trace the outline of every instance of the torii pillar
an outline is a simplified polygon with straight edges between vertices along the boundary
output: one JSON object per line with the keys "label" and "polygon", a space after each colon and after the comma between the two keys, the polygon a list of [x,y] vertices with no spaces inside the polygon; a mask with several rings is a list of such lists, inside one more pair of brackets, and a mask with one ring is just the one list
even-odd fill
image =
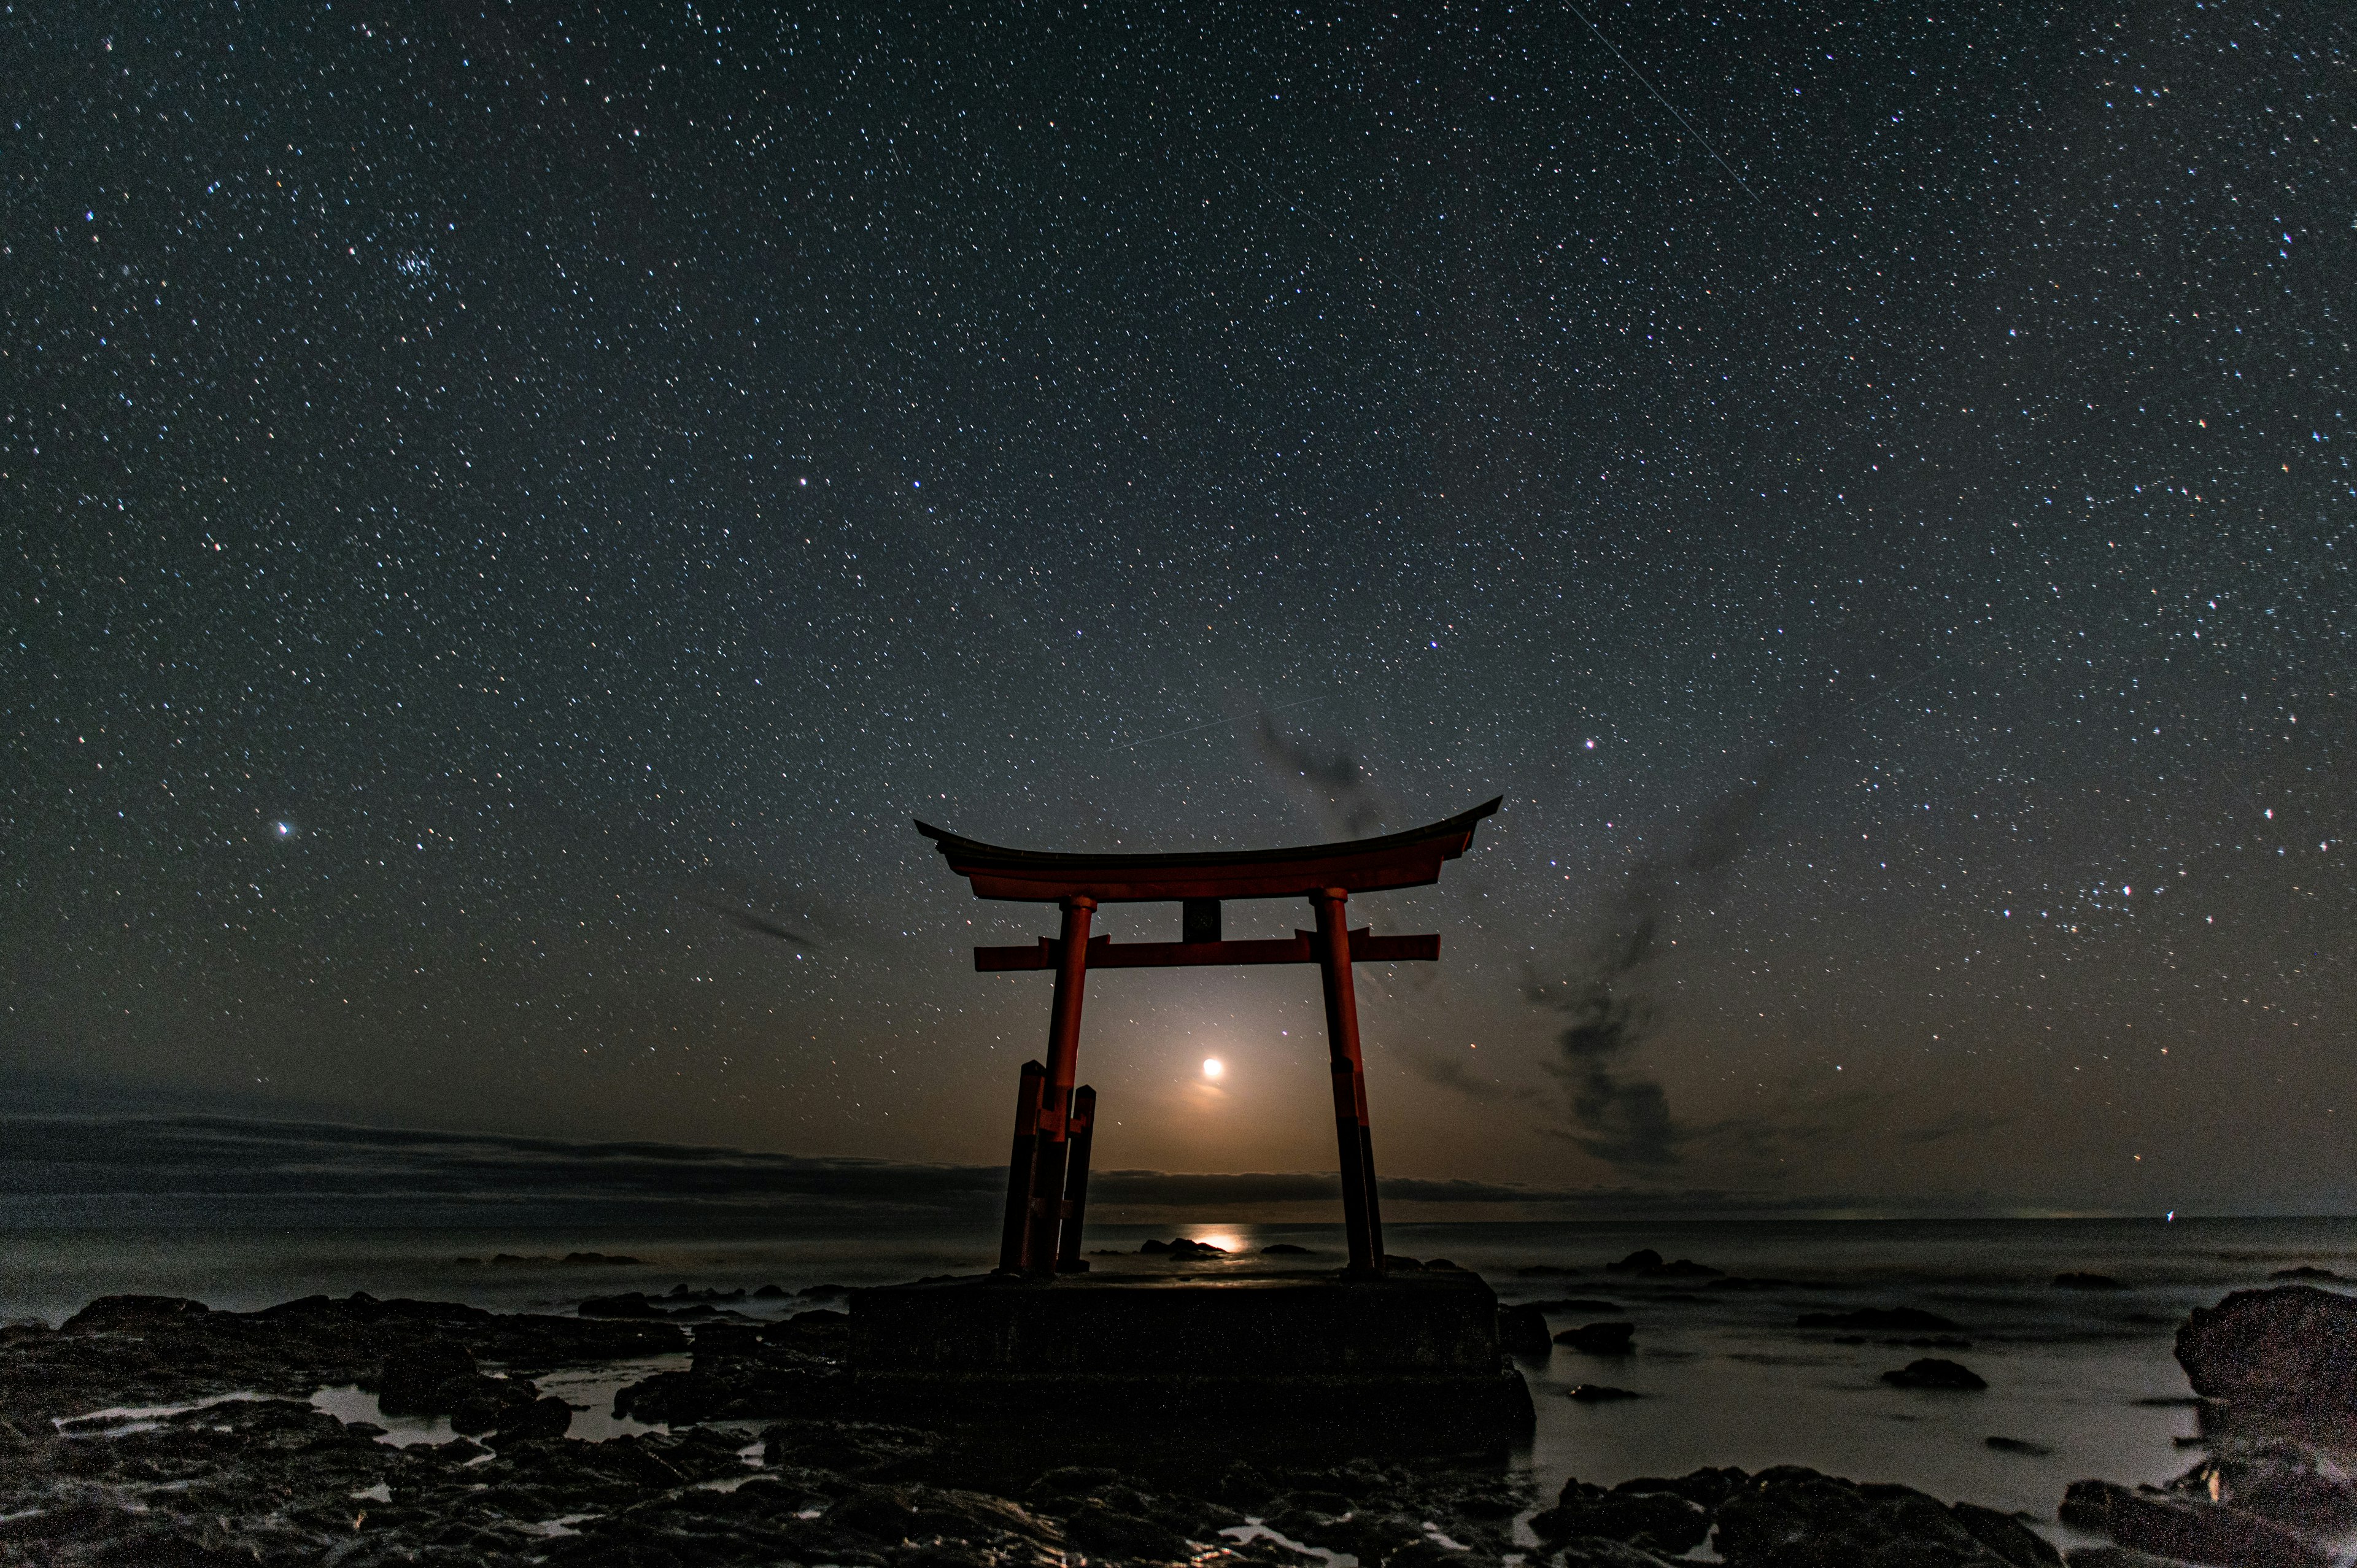
{"label": "torii pillar", "polygon": [[[915,823],[979,897],[1058,904],[1062,914],[1060,935],[1031,946],[976,948],[977,971],[1053,970],[1056,974],[1046,1063],[1026,1063],[1019,1088],[1000,1261],[1002,1273],[1043,1276],[1086,1269],[1079,1255],[1095,1093],[1076,1082],[1080,1025],[1087,972],[1092,969],[1315,962],[1321,972],[1350,1273],[1380,1275],[1383,1251],[1352,970],[1357,961],[1437,961],[1437,935],[1383,937],[1347,927],[1346,908],[1351,895],[1437,883],[1442,864],[1467,852],[1480,822],[1501,808],[1501,797],[1444,822],[1386,837],[1295,848],[1236,853],[1092,855],[1011,850]],[[1228,941],[1219,936],[1223,899],[1306,897],[1315,925],[1289,940]],[[1093,913],[1103,902],[1181,902],[1182,941],[1115,944],[1089,933]]]}

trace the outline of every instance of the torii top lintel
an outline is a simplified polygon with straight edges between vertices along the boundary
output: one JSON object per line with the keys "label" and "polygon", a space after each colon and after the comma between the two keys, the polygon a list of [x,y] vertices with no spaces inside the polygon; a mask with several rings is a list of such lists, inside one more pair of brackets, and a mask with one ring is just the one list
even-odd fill
{"label": "torii top lintel", "polygon": [[1377,838],[1281,849],[1173,854],[1071,854],[1011,849],[962,837],[917,821],[916,827],[935,844],[954,873],[968,879],[978,898],[1049,903],[1082,897],[1102,903],[1278,897],[1311,895],[1334,887],[1352,894],[1428,885],[1438,881],[1442,863],[1465,854],[1480,822],[1501,809],[1501,796],[1445,821]]}

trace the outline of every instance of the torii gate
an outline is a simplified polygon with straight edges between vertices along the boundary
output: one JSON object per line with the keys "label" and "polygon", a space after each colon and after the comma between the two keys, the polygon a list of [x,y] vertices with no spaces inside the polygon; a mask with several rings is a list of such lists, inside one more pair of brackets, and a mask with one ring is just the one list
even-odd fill
{"label": "torii gate", "polygon": [[[1042,1276],[1086,1269],[1080,1251],[1095,1091],[1075,1085],[1080,1015],[1088,969],[1317,962],[1322,978],[1351,1273],[1380,1275],[1383,1255],[1351,965],[1359,961],[1437,961],[1437,934],[1383,937],[1345,926],[1349,895],[1436,884],[1443,863],[1467,852],[1480,822],[1501,809],[1502,796],[1446,821],[1383,837],[1295,848],[1224,853],[1083,854],[1009,850],[915,823],[980,898],[1060,904],[1062,934],[1032,946],[976,948],[976,971],[1055,970],[1047,1063],[1027,1062],[1021,1074],[999,1272]],[[1222,940],[1222,900],[1298,896],[1311,899],[1317,929],[1283,940]],[[1092,913],[1102,902],[1182,902],[1181,941],[1120,943],[1089,934]]]}

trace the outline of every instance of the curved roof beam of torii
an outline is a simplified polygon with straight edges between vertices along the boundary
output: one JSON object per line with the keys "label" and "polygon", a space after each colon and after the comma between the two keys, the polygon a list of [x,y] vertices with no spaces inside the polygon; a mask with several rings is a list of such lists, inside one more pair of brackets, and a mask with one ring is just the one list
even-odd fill
{"label": "curved roof beam of torii", "polygon": [[1280,849],[1172,854],[1072,854],[1011,849],[964,838],[917,821],[916,828],[933,842],[954,873],[968,878],[978,898],[1047,902],[1083,896],[1099,903],[1274,897],[1310,895],[1332,886],[1357,893],[1428,885],[1438,881],[1442,863],[1465,854],[1480,823],[1501,809],[1501,796],[1449,819],[1397,833],[1363,840]]}

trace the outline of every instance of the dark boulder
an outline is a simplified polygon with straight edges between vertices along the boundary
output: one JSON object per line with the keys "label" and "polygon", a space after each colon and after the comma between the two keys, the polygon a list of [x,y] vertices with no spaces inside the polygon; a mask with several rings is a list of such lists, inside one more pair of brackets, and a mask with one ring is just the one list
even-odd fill
{"label": "dark boulder", "polygon": [[1675,1556],[1701,1543],[1711,1530],[1712,1512],[1687,1498],[1668,1491],[1609,1491],[1572,1479],[1566,1484],[1556,1507],[1533,1517],[1530,1527],[1544,1540],[1559,1541],[1598,1536]]}
{"label": "dark boulder", "polygon": [[1633,1251],[1618,1262],[1604,1265],[1608,1272],[1640,1273],[1661,1268],[1665,1261],[1657,1251],[1648,1248]]}
{"label": "dark boulder", "polygon": [[1985,1439],[1985,1445],[1994,1451],[2033,1456],[2048,1456],[2053,1452],[2050,1445],[2037,1442],[1999,1435],[1990,1435]]}
{"label": "dark boulder", "polygon": [[1264,1255],[1308,1255],[1312,1250],[1297,1244],[1279,1242],[1267,1245],[1260,1249]]}
{"label": "dark boulder", "polygon": [[1696,1262],[1689,1259],[1679,1259],[1641,1272],[1648,1278],[1676,1279],[1705,1279],[1717,1280],[1724,1277],[1724,1271]]}
{"label": "dark boulder", "polygon": [[2232,1505],[2297,1528],[2337,1535],[2357,1532],[2357,1480],[2340,1466],[2313,1450],[2278,1436],[2249,1437],[2237,1435],[2221,1439],[2219,1450],[2169,1484],[2171,1492]]}
{"label": "dark boulder", "polygon": [[598,1318],[661,1318],[669,1315],[655,1305],[643,1293],[631,1292],[609,1296],[585,1299],[576,1309],[580,1316]]}
{"label": "dark boulder", "polygon": [[453,1403],[475,1393],[475,1382],[481,1376],[471,1350],[455,1339],[436,1338],[418,1341],[396,1348],[387,1357],[376,1380],[381,1411],[389,1415],[430,1415],[449,1413]]}
{"label": "dark boulder", "polygon": [[2272,1271],[2268,1278],[2275,1280],[2298,1282],[2352,1283],[2349,1278],[2331,1270],[2312,1265],[2301,1265]]}
{"label": "dark boulder", "polygon": [[658,1373],[639,1382],[623,1387],[616,1392],[612,1414],[646,1423],[673,1426],[692,1423],[718,1416],[736,1393],[730,1384],[714,1374],[692,1370]]}
{"label": "dark boulder", "polygon": [[1169,1562],[1192,1556],[1184,1535],[1144,1515],[1118,1509],[1102,1499],[1091,1498],[1063,1518],[1063,1529],[1069,1540],[1094,1556]]}
{"label": "dark boulder", "polygon": [[1500,1306],[1498,1310],[1498,1332],[1501,1348],[1512,1354],[1528,1356],[1544,1356],[1549,1353],[1553,1342],[1544,1313],[1535,1305]]}
{"label": "dark boulder", "polygon": [[1925,1358],[1911,1362],[1902,1369],[1888,1371],[1881,1375],[1883,1381],[1902,1388],[1962,1391],[1984,1391],[1988,1386],[1985,1380],[1959,1363],[1942,1359]]}
{"label": "dark boulder", "polygon": [[511,1406],[502,1413],[490,1443],[496,1448],[520,1440],[552,1440],[565,1437],[571,1424],[573,1410],[564,1400],[551,1396]]}
{"label": "dark boulder", "polygon": [[2189,1501],[2100,1480],[2083,1480],[2071,1484],[2058,1515],[2065,1524],[2107,1535],[2125,1546],[2199,1563],[2241,1568],[2326,1568],[2335,1558],[2282,1525],[2240,1509],[2214,1503]]}
{"label": "dark boulder", "polygon": [[2059,1568],[2061,1559],[2053,1547],[2015,1520],[1966,1504],[1953,1509],[1904,1486],[1855,1483],[1797,1466],[1778,1466],[1755,1475],[1717,1509],[1716,1547],[1723,1558],[1739,1568],[1850,1568],[1854,1564],[1939,1564],[1943,1568]]}
{"label": "dark boulder", "polygon": [[2194,1391],[2202,1396],[2320,1416],[2357,1414],[2357,1299],[2303,1284],[2231,1293],[2213,1308],[2195,1308],[2176,1336],[2175,1355]]}
{"label": "dark boulder", "polygon": [[189,1299],[158,1295],[118,1294],[98,1297],[61,1325],[61,1333],[77,1334],[124,1331],[136,1332],[185,1325],[209,1312],[204,1304]]}
{"label": "dark boulder", "polygon": [[1634,1325],[1627,1322],[1599,1322],[1565,1330],[1554,1336],[1554,1343],[1590,1354],[1614,1356],[1629,1354],[1632,1349]]}

